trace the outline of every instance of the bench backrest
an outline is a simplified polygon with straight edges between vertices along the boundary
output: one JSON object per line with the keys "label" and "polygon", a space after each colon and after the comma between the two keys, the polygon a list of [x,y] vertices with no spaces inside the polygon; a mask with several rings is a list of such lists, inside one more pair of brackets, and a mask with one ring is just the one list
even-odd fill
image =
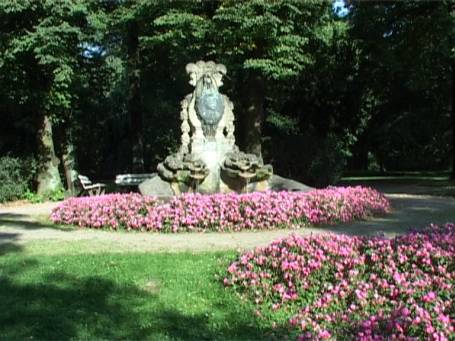
{"label": "bench backrest", "polygon": [[78,177],[80,181],[83,188],[85,189],[85,187],[91,185],[92,183],[89,179],[88,177],[82,175],[78,175]]}

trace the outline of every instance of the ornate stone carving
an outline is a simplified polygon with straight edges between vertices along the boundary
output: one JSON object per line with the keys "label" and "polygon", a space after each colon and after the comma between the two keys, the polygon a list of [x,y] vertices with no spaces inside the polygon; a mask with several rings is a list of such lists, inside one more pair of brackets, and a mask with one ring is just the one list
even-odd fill
{"label": "ornate stone carving", "polygon": [[262,160],[251,154],[240,153],[235,143],[233,104],[228,97],[220,93],[219,89],[223,84],[222,80],[227,71],[225,66],[211,61],[199,61],[186,65],[186,71],[190,77],[189,83],[194,87],[193,92],[187,95],[181,102],[181,145],[178,153],[168,156],[163,162],[158,165],[158,172],[162,180],[169,182],[175,194],[190,190],[195,190],[207,193],[237,191],[247,191],[249,187],[255,190],[263,190],[268,188],[268,180],[272,172],[271,166],[264,166]]}
{"label": "ornate stone carving", "polygon": [[[182,128],[188,122],[190,129],[191,136],[190,137],[191,141],[210,140],[217,140],[226,139],[233,142],[233,123],[234,117],[232,112],[233,106],[227,97],[219,93],[219,89],[222,85],[222,78],[227,72],[226,67],[221,64],[217,64],[212,61],[199,61],[196,63],[191,63],[186,66],[186,71],[190,77],[190,84],[195,87],[193,93],[187,95],[182,104]],[[182,131],[182,140],[187,140],[186,132]]]}
{"label": "ornate stone carving", "polygon": [[223,116],[224,110],[224,99],[220,94],[215,86],[213,81],[210,75],[204,75],[198,82],[196,88],[196,112],[202,124],[202,128],[205,136],[214,140],[218,124]]}
{"label": "ornate stone carving", "polygon": [[[235,142],[234,132],[235,130],[234,122],[233,103],[226,97],[228,96],[224,96],[226,105],[225,106],[223,119],[224,117],[224,124],[223,128],[227,129],[226,130],[226,140],[227,138],[229,144],[233,146],[234,146]],[[221,130],[220,134],[224,133]]]}
{"label": "ornate stone carving", "polygon": [[185,154],[189,153],[190,136],[191,128],[189,122],[188,107],[191,95],[187,95],[185,99],[181,101],[181,105],[182,109],[180,115],[181,121],[182,119],[181,130],[182,130],[181,141],[180,151],[181,155],[185,155]]}
{"label": "ornate stone carving", "polygon": [[244,179],[246,181],[261,181],[269,179],[272,176],[273,170],[271,165],[264,165],[262,159],[254,154],[249,154],[238,151],[226,153],[226,157],[221,167],[222,171],[227,177]]}
{"label": "ornate stone carving", "polygon": [[209,171],[205,163],[194,155],[190,154],[183,155],[179,153],[168,155],[163,162],[158,165],[157,169],[158,173],[163,180],[176,184],[177,187],[182,184],[189,188],[196,190],[200,183],[206,178],[209,173]]}

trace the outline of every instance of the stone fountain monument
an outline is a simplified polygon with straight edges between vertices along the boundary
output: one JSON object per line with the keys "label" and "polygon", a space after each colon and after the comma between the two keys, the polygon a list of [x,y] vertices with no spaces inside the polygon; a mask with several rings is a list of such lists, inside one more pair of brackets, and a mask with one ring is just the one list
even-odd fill
{"label": "stone fountain monument", "polygon": [[178,152],[170,155],[157,167],[157,176],[145,181],[138,186],[141,193],[147,195],[170,196],[187,192],[218,193],[263,191],[280,187],[283,182],[280,177],[272,177],[273,171],[271,165],[264,165],[262,159],[253,154],[242,153],[235,144],[233,104],[226,95],[220,94],[219,89],[223,84],[222,79],[227,72],[226,66],[210,61],[199,61],[187,65],[186,70],[190,78],[190,83],[194,88],[193,92],[189,94],[182,100],[180,116],[181,122],[181,144]]}

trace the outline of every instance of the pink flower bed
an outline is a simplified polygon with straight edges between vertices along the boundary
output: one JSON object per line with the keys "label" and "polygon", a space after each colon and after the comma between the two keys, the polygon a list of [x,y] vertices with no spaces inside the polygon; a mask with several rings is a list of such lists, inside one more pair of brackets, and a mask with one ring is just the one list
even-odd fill
{"label": "pink flower bed", "polygon": [[269,246],[245,253],[229,266],[224,283],[258,304],[258,315],[268,316],[272,321],[287,325],[297,331],[299,340],[345,339],[354,340],[454,340],[455,296],[455,224],[449,223],[443,226],[431,225],[422,232],[414,232],[390,239],[358,237],[331,234],[305,237],[294,235],[273,242]]}
{"label": "pink flower bed", "polygon": [[387,199],[380,193],[370,188],[356,187],[334,187],[322,190],[315,190],[307,193],[287,192],[268,192],[244,194],[217,194],[213,195],[187,194],[175,197],[166,204],[158,203],[156,199],[135,194],[113,194],[100,196],[68,199],[52,211],[51,220],[56,223],[77,225],[82,227],[119,229],[174,232],[189,231],[238,231],[246,229],[267,229],[304,226],[319,224],[331,224],[365,218],[373,214],[381,214],[389,211],[390,205]]}
{"label": "pink flower bed", "polygon": [[97,228],[108,227],[114,229],[121,227],[139,228],[143,217],[148,211],[156,206],[157,202],[155,198],[143,196],[139,194],[129,193],[131,194],[112,194],[88,197],[71,198],[66,200],[52,211],[50,218],[54,223],[68,224],[77,225],[81,227],[88,227]]}

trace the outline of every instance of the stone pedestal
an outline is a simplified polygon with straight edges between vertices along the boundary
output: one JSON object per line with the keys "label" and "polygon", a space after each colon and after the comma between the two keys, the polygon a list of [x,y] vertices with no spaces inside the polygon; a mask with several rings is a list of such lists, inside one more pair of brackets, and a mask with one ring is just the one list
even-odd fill
{"label": "stone pedestal", "polygon": [[220,166],[225,157],[226,153],[233,151],[233,146],[228,140],[222,139],[224,140],[197,140],[192,142],[190,147],[191,149],[191,153],[204,162],[209,170],[209,174],[199,186],[197,191],[204,193],[216,193],[220,191]]}

